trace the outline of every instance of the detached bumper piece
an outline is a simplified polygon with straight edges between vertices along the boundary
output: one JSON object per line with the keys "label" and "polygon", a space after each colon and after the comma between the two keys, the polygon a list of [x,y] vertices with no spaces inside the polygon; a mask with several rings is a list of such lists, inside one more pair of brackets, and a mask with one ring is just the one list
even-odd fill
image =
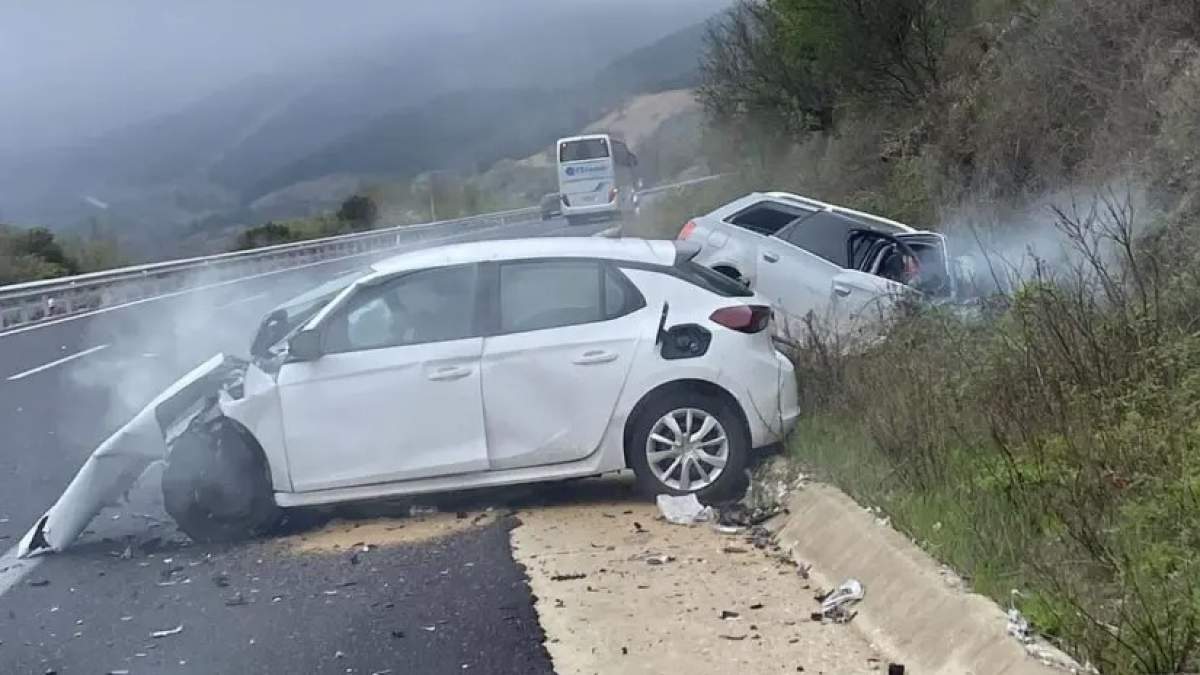
{"label": "detached bumper piece", "polygon": [[165,459],[167,452],[166,431],[172,428],[190,411],[206,398],[216,396],[225,378],[239,363],[219,353],[193,370],[161,393],[127,423],[97,447],[57,501],[33,526],[19,543],[18,554],[22,558],[63,549],[73,542],[103,507],[117,503],[152,463]]}

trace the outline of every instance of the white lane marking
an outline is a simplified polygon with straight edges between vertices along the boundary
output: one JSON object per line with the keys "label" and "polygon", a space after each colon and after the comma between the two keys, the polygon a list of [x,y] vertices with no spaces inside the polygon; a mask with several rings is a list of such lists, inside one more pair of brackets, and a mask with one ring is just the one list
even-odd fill
{"label": "white lane marking", "polygon": [[17,584],[37,566],[43,558],[37,557],[22,560],[17,556],[19,544],[14,546],[2,555],[0,555],[0,597]]}
{"label": "white lane marking", "polygon": [[[28,326],[0,331],[0,339],[10,336],[71,321],[160,300],[172,298],[195,292],[223,287],[247,281],[366,256],[379,255],[385,251],[376,250],[353,254],[262,273],[173,292],[68,316],[53,320],[39,322]],[[500,229],[519,226],[528,223],[516,223],[475,230],[465,235],[452,235],[444,238],[411,243],[424,243],[432,246],[468,238],[473,235],[489,232]],[[392,247],[404,249],[402,251],[412,250],[418,247]]]}
{"label": "white lane marking", "polygon": [[19,380],[29,376],[49,369],[88,355],[105,349],[111,345],[104,344],[90,348],[17,374],[8,377],[7,380],[12,381]]}
{"label": "white lane marking", "polygon": [[257,294],[242,298],[216,306],[214,309],[222,309],[227,308],[241,304],[251,302],[265,297],[269,294],[266,292],[262,292]]}

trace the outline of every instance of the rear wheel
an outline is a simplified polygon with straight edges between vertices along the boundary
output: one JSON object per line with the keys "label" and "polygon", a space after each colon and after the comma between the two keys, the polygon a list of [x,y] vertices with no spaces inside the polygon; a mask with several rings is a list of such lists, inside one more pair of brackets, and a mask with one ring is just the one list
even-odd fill
{"label": "rear wheel", "polygon": [[198,542],[231,541],[253,537],[268,531],[279,522],[280,511],[275,503],[268,468],[253,438],[235,424],[225,419],[219,419],[200,428],[187,431],[173,443],[162,477],[162,488],[165,508],[182,531]]}
{"label": "rear wheel", "polygon": [[749,438],[739,416],[726,402],[714,396],[691,392],[669,393],[643,408],[635,421],[630,437],[629,458],[639,483],[644,490],[653,494],[695,495],[703,501],[718,501],[730,498],[743,486],[743,473],[749,453]]}

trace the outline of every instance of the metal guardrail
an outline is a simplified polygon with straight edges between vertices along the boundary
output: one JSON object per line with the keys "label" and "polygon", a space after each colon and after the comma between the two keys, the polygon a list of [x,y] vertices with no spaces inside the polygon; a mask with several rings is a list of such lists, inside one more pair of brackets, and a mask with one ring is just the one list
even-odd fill
{"label": "metal guardrail", "polygon": [[[0,287],[0,333],[44,321],[244,278],[269,272],[285,270],[323,261],[383,251],[434,237],[447,231],[464,232],[536,219],[540,214],[539,208],[532,207],[425,224],[397,226],[350,234],[235,252],[121,268],[98,272]],[[726,174],[693,179],[638,191],[640,197],[723,178]]]}
{"label": "metal guardrail", "polygon": [[701,184],[718,180],[734,175],[731,173],[725,173],[702,177],[664,185],[638,191],[639,199],[648,196],[675,189]]}
{"label": "metal guardrail", "polygon": [[195,287],[227,282],[268,272],[294,268],[322,261],[386,250],[437,236],[449,230],[460,232],[529,221],[539,216],[539,209],[533,207],[426,224],[399,226],[242,251],[128,267],[99,272],[0,287],[0,332],[44,321],[186,290]]}

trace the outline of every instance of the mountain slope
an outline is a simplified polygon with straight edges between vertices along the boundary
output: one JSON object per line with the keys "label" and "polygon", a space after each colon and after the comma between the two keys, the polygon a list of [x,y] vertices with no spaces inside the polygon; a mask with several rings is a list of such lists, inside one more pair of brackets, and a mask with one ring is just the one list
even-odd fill
{"label": "mountain slope", "polygon": [[667,90],[692,88],[698,85],[700,79],[699,64],[708,22],[697,23],[667,36],[647,46],[631,52],[615,60],[597,74],[595,84],[598,89],[606,92],[632,94],[648,93]]}
{"label": "mountain slope", "polygon": [[[528,156],[551,144],[555,137],[575,131],[617,109],[631,96],[670,89],[685,89],[698,83],[702,42],[707,23],[701,21],[614,60],[579,87],[544,90],[512,89],[466,92],[439,97],[423,105],[381,117],[252,186],[251,194],[269,193],[296,182],[312,180],[327,174],[351,173],[408,175],[427,170],[487,167],[500,158]],[[691,95],[683,91],[679,95],[690,101]]]}
{"label": "mountain slope", "polygon": [[553,138],[578,128],[589,119],[587,108],[579,106],[561,92],[530,89],[506,89],[459,92],[442,96],[415,108],[383,116],[344,138],[254,185],[253,193],[267,193],[287,185],[329,174],[412,175],[428,170],[451,169],[474,169],[487,166],[503,158],[528,154],[528,149],[547,145]]}

